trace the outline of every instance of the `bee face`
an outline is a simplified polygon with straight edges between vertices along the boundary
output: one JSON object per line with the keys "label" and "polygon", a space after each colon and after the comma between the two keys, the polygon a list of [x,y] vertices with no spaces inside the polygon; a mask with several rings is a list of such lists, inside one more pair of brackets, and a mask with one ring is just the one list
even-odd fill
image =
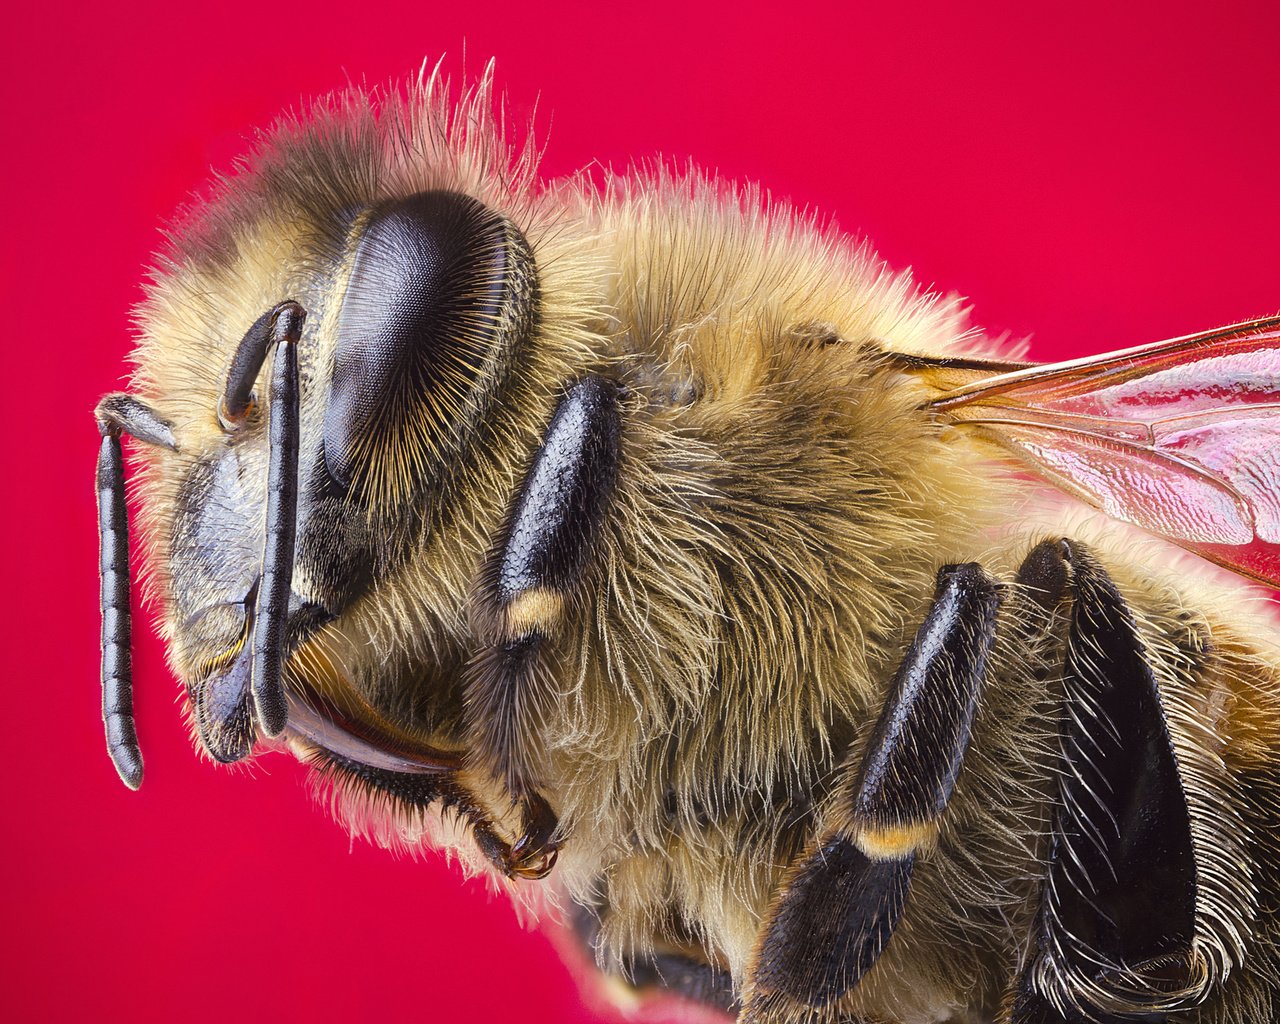
{"label": "bee face", "polygon": [[[141,490],[150,561],[199,742],[219,762],[286,746],[340,788],[334,804],[354,830],[416,846],[444,811],[461,822],[455,841],[513,886],[552,877],[580,908],[580,933],[635,982],[683,978],[689,993],[756,1024],[1005,1017],[1018,1024],[1127,1019],[1211,1005],[1201,1024],[1238,1024],[1274,996],[1274,956],[1250,968],[1247,935],[1280,936],[1262,910],[1280,899],[1271,871],[1275,784],[1227,761],[1233,737],[1276,721],[1277,662],[1221,625],[1235,610],[1209,586],[1184,595],[1046,525],[1010,522],[1015,486],[990,444],[1005,444],[1065,487],[1151,526],[1194,524],[1179,541],[1265,581],[1280,576],[1258,483],[1223,446],[1222,410],[1242,437],[1270,430],[1280,322],[1268,319],[1088,362],[1038,368],[972,353],[955,302],[914,292],[868,255],[712,180],[651,178],[535,185],[530,153],[507,154],[489,123],[484,89],[451,110],[429,88],[374,114],[365,96],[290,126],[180,234],[144,305],[135,396],[111,395],[100,404],[105,716],[111,753],[131,786],[142,779],[129,690],[122,431],[151,443]],[[1194,403],[1194,417],[1147,420],[1137,395]],[[1203,730],[1193,708],[1231,708]],[[1213,815],[1234,823],[1205,850]],[[1188,497],[1213,492],[1210,516]]]}
{"label": "bee face", "polygon": [[[366,133],[385,129],[347,116],[332,124],[313,123],[264,157],[252,176],[204,212],[157,278],[144,311],[139,388],[174,426],[178,450],[154,453],[144,481],[152,500],[173,513],[148,532],[159,583],[165,592],[172,660],[185,681],[199,738],[216,760],[247,757],[260,733],[249,710],[252,646],[267,537],[271,446],[270,368],[262,357],[263,337],[282,302],[294,302],[306,315],[296,342],[299,400],[293,558],[284,629],[285,661],[307,660],[313,671],[288,668],[294,687],[318,702],[333,701],[355,718],[376,718],[378,704],[394,709],[392,733],[459,720],[456,678],[462,659],[446,637],[466,615],[471,573],[485,535],[507,498],[492,482],[515,471],[512,456],[554,396],[536,382],[582,343],[583,291],[565,289],[583,258],[559,258],[554,244],[543,244],[541,257],[557,265],[545,284],[525,228],[548,233],[525,192],[520,163],[499,154],[486,124],[471,139],[462,127],[440,139],[422,123],[412,152],[386,151],[370,161]],[[418,683],[407,691],[391,682],[408,677]]]}

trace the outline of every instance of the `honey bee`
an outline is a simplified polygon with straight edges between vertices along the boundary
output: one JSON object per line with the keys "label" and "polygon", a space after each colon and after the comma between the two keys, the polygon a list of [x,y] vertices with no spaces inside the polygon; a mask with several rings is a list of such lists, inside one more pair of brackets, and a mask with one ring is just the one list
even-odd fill
{"label": "honey bee", "polygon": [[1280,575],[1280,317],[1093,358],[1042,366],[1013,359],[968,326],[957,299],[919,291],[861,247],[747,188],[662,170],[541,182],[534,143],[513,144],[496,114],[490,73],[456,101],[438,74],[382,96],[354,90],[272,130],[249,161],[176,231],[142,304],[132,390],[98,404],[103,714],[109,752],[128,787],[143,781],[130,675],[130,562],[121,435],[138,440],[141,542],[198,750],[223,764],[284,750],[313,766],[316,783],[346,827],[390,847],[444,846],[515,892],[558,896],[571,931],[618,990],[673,993],[758,1024],[1181,1022],[1263,1024],[1280,1019],[1280,646],[1260,595],[1209,562],[1275,587]]}

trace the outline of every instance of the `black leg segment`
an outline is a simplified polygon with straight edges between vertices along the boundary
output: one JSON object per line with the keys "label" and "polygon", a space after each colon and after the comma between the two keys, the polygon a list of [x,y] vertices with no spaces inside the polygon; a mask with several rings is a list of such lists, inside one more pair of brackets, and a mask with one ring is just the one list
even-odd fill
{"label": "black leg segment", "polygon": [[[736,1016],[740,1008],[731,973],[726,969],[708,962],[698,940],[678,922],[668,922],[667,938],[656,939],[652,951],[637,952],[624,958],[619,974],[610,974],[640,992],[648,990],[670,994]],[[570,909],[569,924],[587,956],[596,961],[603,923],[601,915],[608,912],[603,904],[593,907],[574,902]]]}
{"label": "black leg segment", "polygon": [[1157,682],[1129,608],[1105,569],[1086,549],[1069,541],[1042,544],[1027,560],[1042,567],[1055,557],[1064,567],[1071,602],[1063,686],[1062,775],[1038,926],[1038,947],[1019,982],[1018,1022],[1074,1020],[1073,1016],[1044,1018],[1041,1004],[1079,1009],[1086,1020],[1107,1019],[1103,1010],[1118,1012],[1123,1020],[1163,1020],[1163,1012],[1196,999],[1192,946],[1195,934],[1196,868],[1189,812]]}
{"label": "black leg segment", "polygon": [[562,592],[578,583],[593,548],[613,486],[618,466],[620,428],[616,385],[600,377],[588,377],[571,388],[558,406],[542,446],[530,470],[508,528],[498,574],[498,598],[505,610],[537,590]]}
{"label": "black leg segment", "polygon": [[779,1004],[822,1008],[852,989],[883,953],[905,904],[915,859],[914,852],[892,860],[874,860],[866,856],[850,838],[836,834],[806,858],[784,888],[768,924],[751,976],[751,992],[744,1016],[746,1022],[771,1020]]}
{"label": "black leg segment", "polygon": [[727,1013],[736,1013],[738,1006],[734,993],[731,975],[726,971],[699,960],[671,952],[655,952],[650,959],[636,961],[631,964],[630,982],[636,989],[651,988],[660,990]]}
{"label": "black leg segment", "polygon": [[929,841],[953,792],[967,748],[988,656],[994,639],[999,597],[997,584],[974,563],[945,567],[939,574],[932,607],[899,668],[861,764],[853,812],[853,837],[869,857],[894,858]]}
{"label": "black leg segment", "polygon": [[535,790],[540,758],[540,727],[551,689],[546,662],[549,644],[594,552],[614,486],[620,455],[620,426],[617,387],[601,377],[588,377],[574,385],[560,402],[514,506],[482,592],[482,632],[493,639],[472,665],[467,701],[481,752],[516,799],[525,800]]}
{"label": "black leg segment", "polygon": [[917,853],[931,845],[958,778],[970,736],[989,653],[994,642],[999,599],[998,585],[974,563],[942,568],[930,611],[901,663],[861,760],[850,767],[852,800],[837,812],[837,824],[794,869],[776,900],[751,973],[745,1020],[771,1020],[784,1006],[823,1008],[853,988],[875,963],[890,940],[905,905]]}

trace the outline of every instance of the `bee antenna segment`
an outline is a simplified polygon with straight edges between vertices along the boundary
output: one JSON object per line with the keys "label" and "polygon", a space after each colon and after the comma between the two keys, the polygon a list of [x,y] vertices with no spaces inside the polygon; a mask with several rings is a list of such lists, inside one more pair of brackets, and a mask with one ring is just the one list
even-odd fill
{"label": "bee antenna segment", "polygon": [[[306,314],[296,302],[285,302],[270,311],[269,331],[264,331],[268,346],[275,345],[269,392],[268,433],[270,448],[263,567],[254,620],[251,690],[256,716],[266,736],[277,736],[284,728],[289,714],[282,679],[288,608],[291,589],[296,532],[299,444],[299,372],[296,346]],[[256,344],[255,331],[263,321],[261,317],[243,340],[235,358],[223,406],[233,413],[229,400],[250,392],[253,376],[237,380],[236,373],[246,349]],[[265,347],[256,356],[259,367],[265,361]]]}
{"label": "bee antenna segment", "polygon": [[122,393],[104,395],[94,413],[101,439],[96,472],[99,517],[102,710],[108,751],[123,782],[131,789],[138,790],[143,778],[143,763],[135,726],[132,681],[129,534],[121,435],[126,432],[152,445],[177,451],[171,424],[143,401]]}
{"label": "bee antenna segment", "polygon": [[123,782],[131,789],[138,789],[143,779],[143,764],[134,721],[131,652],[130,572],[127,512],[125,502],[123,460],[119,432],[103,432],[97,466],[100,554],[101,662],[102,708],[108,751]]}
{"label": "bee antenna segment", "polygon": [[278,304],[264,313],[250,326],[236,348],[226,380],[218,412],[219,418],[225,428],[232,429],[244,422],[255,406],[254,385],[264,365],[268,351],[281,340],[290,337],[296,341],[306,314],[298,303],[290,300]]}

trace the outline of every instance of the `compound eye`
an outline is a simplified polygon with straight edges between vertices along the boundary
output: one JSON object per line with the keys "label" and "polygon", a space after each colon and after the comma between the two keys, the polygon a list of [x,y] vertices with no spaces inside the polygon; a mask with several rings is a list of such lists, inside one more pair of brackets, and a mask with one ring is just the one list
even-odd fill
{"label": "compound eye", "polygon": [[451,451],[463,429],[481,413],[480,399],[504,349],[526,330],[532,298],[533,265],[526,242],[507,220],[469,196],[433,190],[398,200],[376,210],[357,240],[338,322],[335,361],[324,422],[324,457],[330,475],[342,486],[357,489],[366,500],[402,497]]}

